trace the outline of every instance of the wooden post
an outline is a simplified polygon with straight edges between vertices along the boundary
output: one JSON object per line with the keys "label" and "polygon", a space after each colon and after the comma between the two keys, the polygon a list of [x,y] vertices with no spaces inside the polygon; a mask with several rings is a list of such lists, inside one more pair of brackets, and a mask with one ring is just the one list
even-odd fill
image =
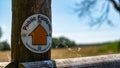
{"label": "wooden post", "polygon": [[11,39],[12,37],[11,41],[12,39],[11,44],[11,62],[15,65],[11,65],[13,66],[10,67],[9,66],[8,64],[8,68],[11,68],[14,66],[16,68],[18,67],[18,63],[21,62],[39,61],[44,60],[48,60],[52,57],[49,56],[51,56],[51,52],[50,48],[47,52],[41,53],[36,53],[32,52],[28,49],[26,48],[21,39],[21,28],[25,20],[29,17],[35,14],[42,14],[48,17],[50,20],[51,22],[51,0],[12,0],[12,35]]}

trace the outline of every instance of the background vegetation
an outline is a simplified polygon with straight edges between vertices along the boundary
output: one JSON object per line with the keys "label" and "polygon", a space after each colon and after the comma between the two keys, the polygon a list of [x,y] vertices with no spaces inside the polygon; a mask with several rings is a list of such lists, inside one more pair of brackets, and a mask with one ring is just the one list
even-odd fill
{"label": "background vegetation", "polygon": [[63,48],[68,47],[66,48],[70,47],[74,47],[77,46],[75,42],[70,40],[65,37],[60,37],[58,38],[53,38],[52,41],[52,48]]}
{"label": "background vegetation", "polygon": [[[0,51],[3,51],[10,50],[10,46],[7,41],[0,41]],[[0,26],[0,40],[2,36],[2,30]]]}
{"label": "background vegetation", "polygon": [[[83,57],[90,56],[103,55],[112,54],[116,54],[120,53],[120,42],[118,41],[114,41],[116,42],[103,43],[105,44],[101,43],[103,44],[91,44],[87,45],[89,44],[83,45],[84,44],[80,45],[79,43],[79,46],[72,47],[66,48],[67,47],[61,48],[52,48],[51,53],[51,58],[53,59],[57,59],[70,58]],[[0,51],[0,61],[10,61],[10,55],[11,57],[10,51]]]}

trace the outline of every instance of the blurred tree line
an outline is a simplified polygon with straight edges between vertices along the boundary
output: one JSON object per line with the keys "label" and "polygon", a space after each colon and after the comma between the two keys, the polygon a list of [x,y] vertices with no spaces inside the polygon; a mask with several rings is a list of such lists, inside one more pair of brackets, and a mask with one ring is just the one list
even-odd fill
{"label": "blurred tree line", "polygon": [[[0,41],[0,51],[3,51],[10,50],[10,46],[7,41]],[[0,26],[0,40],[2,36],[2,30]]]}
{"label": "blurred tree line", "polygon": [[52,38],[52,48],[66,48],[73,47],[77,46],[75,42],[70,40],[65,37],[61,37],[59,38]]}

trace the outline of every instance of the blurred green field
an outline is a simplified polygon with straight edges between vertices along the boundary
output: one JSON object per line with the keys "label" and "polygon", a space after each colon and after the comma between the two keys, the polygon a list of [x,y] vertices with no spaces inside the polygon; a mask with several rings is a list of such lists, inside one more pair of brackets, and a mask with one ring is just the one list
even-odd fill
{"label": "blurred green field", "polygon": [[[98,44],[87,46],[89,45],[84,46],[86,45],[82,46],[69,48],[60,48],[52,49],[51,58],[53,59],[57,59],[70,58],[81,57],[90,56],[103,55],[108,54],[112,54],[119,53],[120,51],[120,43],[116,41],[117,42],[103,44],[101,45],[96,45]],[[10,61],[10,51],[0,51],[0,62]]]}

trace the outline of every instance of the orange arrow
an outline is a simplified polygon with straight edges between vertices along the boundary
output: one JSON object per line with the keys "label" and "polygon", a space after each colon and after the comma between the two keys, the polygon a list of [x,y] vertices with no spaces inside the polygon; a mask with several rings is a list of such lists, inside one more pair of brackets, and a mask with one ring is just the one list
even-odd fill
{"label": "orange arrow", "polygon": [[32,45],[46,45],[47,43],[47,33],[45,29],[40,25],[39,25],[28,35],[31,36],[32,36]]}

